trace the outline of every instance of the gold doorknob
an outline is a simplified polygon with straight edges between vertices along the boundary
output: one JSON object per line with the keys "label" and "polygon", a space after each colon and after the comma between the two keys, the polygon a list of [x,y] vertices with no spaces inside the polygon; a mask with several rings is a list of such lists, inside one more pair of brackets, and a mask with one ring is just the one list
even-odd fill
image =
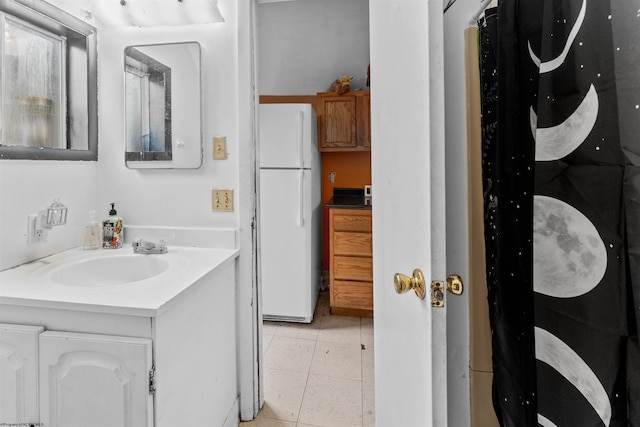
{"label": "gold doorknob", "polygon": [[424,299],[426,293],[426,289],[425,285],[424,276],[420,269],[415,269],[413,272],[413,278],[399,273],[394,274],[394,286],[397,293],[401,294],[405,293],[412,288],[420,299]]}

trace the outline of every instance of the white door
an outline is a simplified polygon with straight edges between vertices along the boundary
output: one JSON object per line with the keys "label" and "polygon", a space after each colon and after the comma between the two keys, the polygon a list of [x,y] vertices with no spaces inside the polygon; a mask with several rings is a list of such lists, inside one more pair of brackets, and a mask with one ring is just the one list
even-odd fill
{"label": "white door", "polygon": [[149,392],[149,372],[152,364],[150,339],[46,331],[40,335],[40,395],[41,413],[40,420],[43,425],[53,427],[102,427],[153,427],[153,399]]}
{"label": "white door", "polygon": [[38,402],[38,337],[44,329],[38,326],[32,326],[0,324],[0,421],[9,425],[26,425],[39,423]]}
{"label": "white door", "polygon": [[[373,212],[374,302],[376,426],[381,427],[447,426],[446,306],[432,309],[430,287],[431,280],[445,280],[444,100],[442,2],[422,0],[370,0],[371,98]],[[413,291],[400,295],[394,290],[394,275],[397,271],[410,276],[415,268],[424,273],[427,290],[425,299],[418,299]]]}

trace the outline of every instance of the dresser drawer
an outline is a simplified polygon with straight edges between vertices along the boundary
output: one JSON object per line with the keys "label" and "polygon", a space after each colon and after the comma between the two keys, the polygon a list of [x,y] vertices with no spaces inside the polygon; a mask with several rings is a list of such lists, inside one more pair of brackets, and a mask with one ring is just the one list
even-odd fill
{"label": "dresser drawer", "polygon": [[362,316],[372,317],[373,313],[373,298],[372,225],[371,211],[354,209],[331,209],[329,217],[330,279],[331,283],[330,296],[331,313],[339,315]]}
{"label": "dresser drawer", "polygon": [[337,307],[352,308],[354,309],[373,310],[373,284],[370,282],[336,281],[332,283],[331,292],[332,304]]}
{"label": "dresser drawer", "polygon": [[333,232],[333,250],[335,255],[369,256],[372,256],[372,233],[350,232],[342,231],[342,232]]}
{"label": "dresser drawer", "polygon": [[333,259],[333,270],[332,279],[337,280],[368,281],[372,282],[373,278],[372,269],[372,257],[366,257],[334,256]]}
{"label": "dresser drawer", "polygon": [[353,215],[353,214],[343,215],[334,211],[333,218],[333,227],[334,231],[349,231],[372,232],[372,221],[370,213]]}

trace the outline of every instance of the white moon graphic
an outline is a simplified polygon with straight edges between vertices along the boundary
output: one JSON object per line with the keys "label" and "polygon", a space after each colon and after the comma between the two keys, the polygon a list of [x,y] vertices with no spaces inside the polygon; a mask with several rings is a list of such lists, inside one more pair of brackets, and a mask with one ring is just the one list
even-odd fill
{"label": "white moon graphic", "polygon": [[542,128],[537,127],[537,116],[532,106],[530,109],[530,121],[531,131],[535,141],[535,161],[551,161],[560,159],[568,155],[581,145],[586,139],[595,125],[598,116],[599,106],[598,94],[592,83],[588,92],[583,100],[576,110],[566,120],[560,124],[552,127]]}
{"label": "white moon graphic", "polygon": [[534,327],[536,359],[547,364],[554,369],[572,384],[585,398],[594,409],[605,425],[609,427],[611,416],[611,405],[607,393],[599,379],[583,359],[565,343],[553,334],[539,327]]}
{"label": "white moon graphic", "polygon": [[538,413],[537,416],[537,423],[543,427],[557,427],[556,424],[555,424],[548,419],[542,415]]}
{"label": "white moon graphic", "polygon": [[604,276],[607,265],[607,253],[605,245],[596,228],[586,216],[570,205],[553,197],[535,195],[534,202],[533,235],[534,239],[533,246],[534,262],[533,269],[534,291],[549,296],[560,298],[572,298],[585,294],[597,286]]}
{"label": "white moon graphic", "polygon": [[549,61],[543,62],[534,54],[529,41],[528,44],[528,48],[531,59],[539,68],[539,73],[541,74],[553,71],[563,64],[567,56],[571,46],[575,40],[583,22],[586,14],[586,7],[587,1],[583,0],[582,6],[575,23],[571,30],[562,52],[559,56]]}

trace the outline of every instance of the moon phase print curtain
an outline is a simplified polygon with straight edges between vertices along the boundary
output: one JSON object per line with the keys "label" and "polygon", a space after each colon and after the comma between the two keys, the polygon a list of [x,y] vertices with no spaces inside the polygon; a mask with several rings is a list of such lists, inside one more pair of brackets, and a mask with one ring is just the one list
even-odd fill
{"label": "moon phase print curtain", "polygon": [[483,184],[485,196],[485,238],[494,367],[494,408],[502,426],[640,427],[640,346],[637,341],[640,322],[640,0],[501,0],[497,10],[489,10],[480,24],[483,146]]}

